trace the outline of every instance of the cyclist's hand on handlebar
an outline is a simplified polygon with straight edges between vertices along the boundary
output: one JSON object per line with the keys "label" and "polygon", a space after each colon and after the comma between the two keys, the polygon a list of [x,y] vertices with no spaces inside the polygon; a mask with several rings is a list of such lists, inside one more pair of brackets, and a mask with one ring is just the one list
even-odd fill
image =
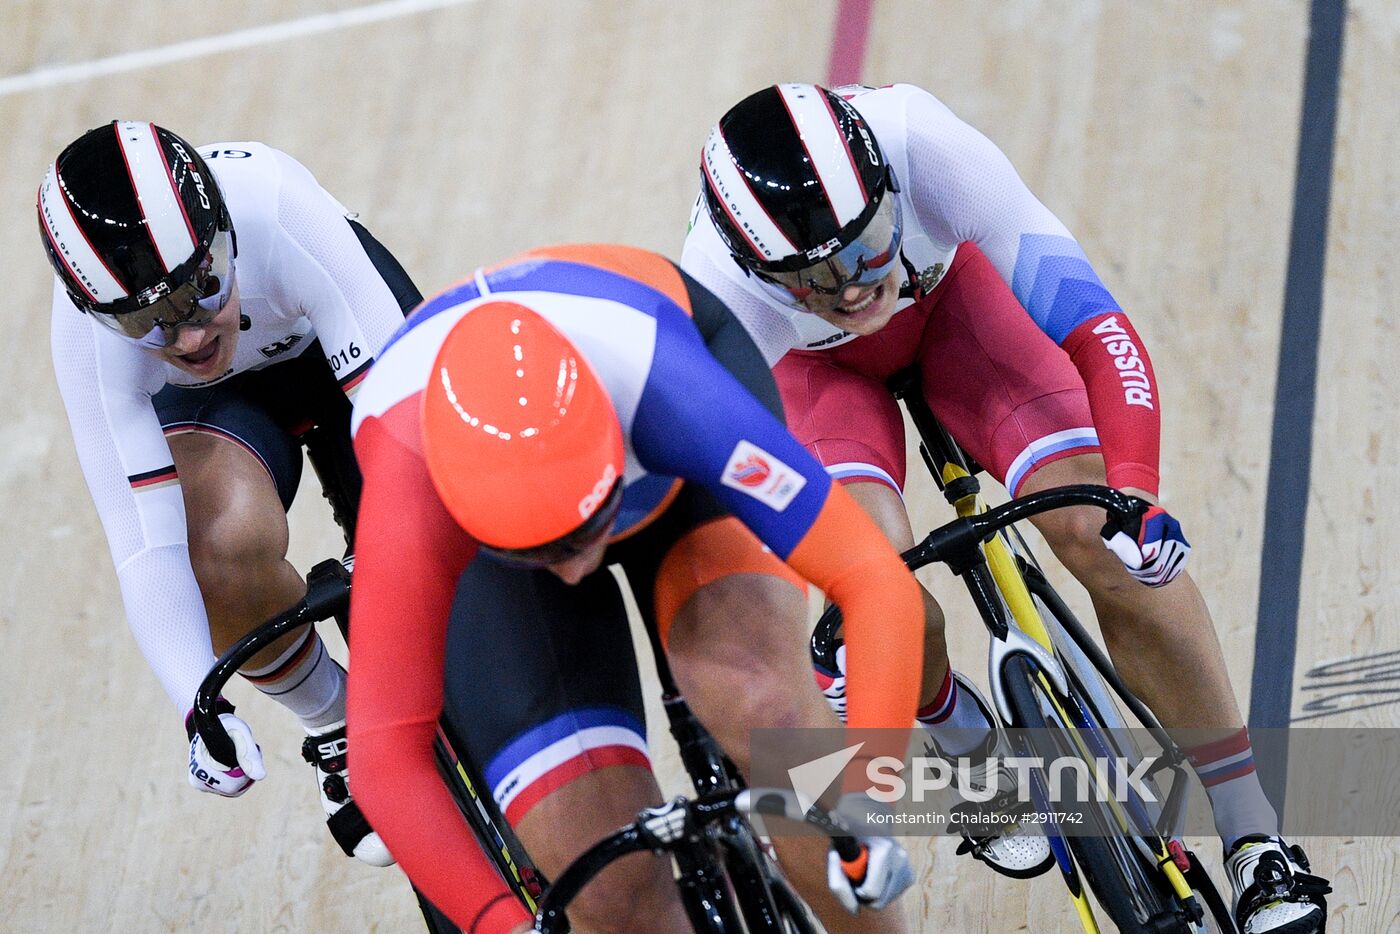
{"label": "cyclist's hand on handlebar", "polygon": [[828,887],[847,911],[855,915],[862,906],[876,910],[883,909],[914,883],[915,876],[907,853],[893,837],[862,835],[861,829],[872,826],[872,815],[888,812],[888,808],[859,793],[847,793],[842,796],[834,815],[842,819],[851,828],[861,850],[853,861],[847,862],[833,848],[828,853]]}
{"label": "cyclist's hand on handlebar", "polygon": [[887,837],[859,838],[860,853],[856,860],[849,863],[843,860],[834,849],[828,852],[828,887],[849,914],[857,914],[861,906],[876,910],[883,909],[914,883],[915,876],[907,853],[895,839]]}
{"label": "cyclist's hand on handlebar", "polygon": [[1183,569],[1191,548],[1182,531],[1180,524],[1161,506],[1153,505],[1124,527],[1112,518],[1104,526],[1101,533],[1105,546],[1119,558],[1135,579],[1149,586],[1161,586],[1173,580]]}
{"label": "cyclist's hand on handlebar", "polygon": [[190,784],[198,790],[227,797],[237,797],[244,793],[254,782],[265,778],[266,774],[259,746],[255,742],[250,727],[233,713],[232,705],[221,700],[219,720],[234,744],[238,761],[231,765],[218,762],[209,752],[202,737],[194,732],[191,715],[186,716],[186,725],[190,738],[188,773]]}

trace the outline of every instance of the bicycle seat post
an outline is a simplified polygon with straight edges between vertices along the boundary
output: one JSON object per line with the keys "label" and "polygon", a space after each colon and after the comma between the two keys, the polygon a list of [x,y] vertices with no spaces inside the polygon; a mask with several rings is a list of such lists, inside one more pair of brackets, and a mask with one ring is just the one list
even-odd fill
{"label": "bicycle seat post", "polygon": [[[980,485],[974,476],[983,469],[966,454],[935,416],[924,397],[920,370],[915,365],[896,372],[886,380],[886,386],[898,401],[902,402],[920,437],[920,453],[930,473],[950,504],[954,504],[965,496],[980,492]],[[958,469],[949,471],[950,466]]]}

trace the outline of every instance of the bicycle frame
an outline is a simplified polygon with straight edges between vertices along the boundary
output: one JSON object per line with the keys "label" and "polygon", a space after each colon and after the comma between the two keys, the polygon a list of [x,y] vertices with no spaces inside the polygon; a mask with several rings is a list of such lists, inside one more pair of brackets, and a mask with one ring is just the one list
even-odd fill
{"label": "bicycle frame", "polygon": [[764,897],[737,897],[745,887],[737,882],[732,896],[718,872],[727,852],[737,843],[756,842],[747,820],[752,813],[809,824],[829,837],[835,851],[847,860],[858,858],[859,845],[839,819],[816,805],[804,811],[790,790],[733,788],[701,794],[694,799],[678,797],[658,807],[642,810],[635,820],[592,846],[573,862],[546,893],[536,915],[536,929],[545,934],[563,931],[564,911],[580,889],[615,860],[634,852],[668,853],[675,858],[680,871],[676,880],[695,930],[719,934],[741,930],[739,918],[743,918],[742,929],[757,934],[764,931],[804,934],[813,931],[805,907],[780,878],[770,888],[765,881]]}
{"label": "bicycle frame", "polygon": [[[717,849],[674,846],[683,900],[700,926],[709,918],[722,925],[712,930],[739,930],[739,916],[750,931],[780,931],[779,916],[806,910],[774,873],[742,811],[714,809],[713,801],[748,797],[738,769],[694,716],[675,685],[656,633],[647,625],[671,732],[698,797],[685,805],[704,815]],[[330,558],[311,569],[306,596],[298,604],[259,627],[224,653],[205,677],[194,701],[193,722],[211,754],[221,762],[237,759],[231,740],[219,721],[214,705],[223,687],[252,656],[289,631],[335,617],[345,630],[352,576],[343,563]],[[530,912],[542,911],[544,893],[552,891],[484,793],[486,787],[475,768],[455,753],[462,745],[446,721],[440,722],[435,755],[472,829],[504,880]],[[624,841],[611,838],[611,856],[598,863],[599,847],[590,850],[594,863],[581,858],[581,872],[596,873],[612,859],[636,850],[637,838]],[[550,904],[563,905],[569,900],[564,889]],[[562,922],[562,908],[553,912],[556,931]],[[855,858],[855,841],[848,840],[848,858]],[[726,868],[733,893],[725,886]]]}
{"label": "bicycle frame", "polygon": [[[1058,698],[1071,696],[1065,662],[1035,602],[1027,579],[1037,580],[1042,597],[1054,594],[1041,574],[1016,557],[1004,530],[982,542],[980,558],[948,562],[952,571],[962,576],[993,637],[989,654],[989,674],[994,701],[1005,723],[1015,722],[1002,679],[1007,660],[1016,655],[1029,656],[1055,713],[1078,748],[1079,754],[1090,760],[1106,751],[1102,735],[1082,709],[1067,710]],[[905,371],[889,381],[893,394],[903,402],[921,438],[920,451],[934,479],[960,518],[970,519],[987,513],[973,465],[928,408],[915,371]],[[1110,794],[1103,794],[1120,831],[1156,865],[1183,906],[1196,905],[1190,886],[1161,830],[1143,813],[1130,813]],[[1109,661],[1082,629],[1067,634],[1093,664],[1096,675],[1103,678],[1168,753],[1148,774],[1170,767],[1178,774],[1184,757],[1150,713],[1124,686]],[[1099,929],[1067,847],[1052,836],[1052,849],[1068,886],[1083,928],[1092,933]],[[1162,815],[1163,823],[1173,819],[1183,805],[1185,782],[1175,780]],[[912,571],[935,560],[928,540],[905,556]],[[1107,776],[1095,774],[1102,793]]]}

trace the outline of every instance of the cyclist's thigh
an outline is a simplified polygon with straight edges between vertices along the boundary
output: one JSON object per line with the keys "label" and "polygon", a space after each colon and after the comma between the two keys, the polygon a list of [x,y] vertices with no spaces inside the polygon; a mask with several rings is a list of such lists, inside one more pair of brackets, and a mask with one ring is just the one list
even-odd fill
{"label": "cyclist's thigh", "polygon": [[[174,454],[190,512],[197,511],[190,499],[224,498],[238,494],[259,497],[258,467],[265,476],[283,509],[289,508],[300,480],[302,461],[298,441],[280,426],[266,407],[230,386],[220,385],[188,389],[168,385],[153,397],[153,406]],[[217,472],[206,472],[191,459],[202,459],[200,451],[217,450],[221,459],[247,460],[255,469],[237,473],[251,477],[252,492],[233,490],[221,485]],[[198,530],[198,523],[190,522],[192,535]]]}
{"label": "cyclist's thigh", "polygon": [[1031,319],[992,265],[973,243],[961,244],[951,269],[939,287],[919,354],[925,394],[933,412],[972,457],[1015,494],[1026,477],[1037,468],[1058,459],[1098,451],[1099,447],[1083,381],[1068,357]]}
{"label": "cyclist's thigh", "polygon": [[[482,556],[473,561],[459,583],[446,645],[444,715],[466,748],[457,751],[479,765],[498,807],[546,874],[557,873],[564,863],[643,807],[660,801],[647,756],[640,684],[622,597],[614,577],[604,568],[571,587],[548,572],[516,569]],[[536,811],[551,817],[577,806],[584,809],[565,823],[530,819]],[[605,829],[583,819],[583,810],[596,812]]]}
{"label": "cyclist's thigh", "polygon": [[843,483],[874,481],[888,485],[898,493],[903,489],[906,474],[904,424],[898,405],[881,379],[841,366],[824,352],[791,352],[773,368],[790,431],[817,458],[834,478]]}
{"label": "cyclist's thigh", "polygon": [[354,457],[350,431],[352,404],[345,393],[364,372],[339,380],[326,361],[319,342],[313,338],[299,356],[263,369],[242,374],[232,380],[239,392],[263,407],[280,427],[310,452],[322,482],[333,486],[332,495],[339,495],[350,509],[357,503],[362,480]]}

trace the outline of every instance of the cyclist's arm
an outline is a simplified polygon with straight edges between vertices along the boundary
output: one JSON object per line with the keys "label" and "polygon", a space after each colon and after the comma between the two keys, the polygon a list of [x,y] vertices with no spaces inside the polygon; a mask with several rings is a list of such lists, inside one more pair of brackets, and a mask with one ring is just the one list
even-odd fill
{"label": "cyclist's arm", "polygon": [[75,307],[56,285],[52,321],[53,362],[79,461],[103,526],[117,574],[128,623],[145,658],[182,716],[188,709],[201,680],[214,661],[206,611],[190,561],[184,503],[170,450],[151,402],[151,392],[161,384],[157,364],[137,348],[104,333]]}
{"label": "cyclist's arm", "polygon": [[278,166],[276,249],[271,252],[271,281],[283,292],[284,307],[299,308],[310,320],[323,351],[342,389],[352,398],[372,362],[404,320],[399,304],[347,221],[344,207],[322,188],[307,169],[284,152],[268,150]]}
{"label": "cyclist's arm", "polygon": [[483,853],[436,769],[433,746],[442,700],[445,635],[456,582],[476,548],[440,505],[420,454],[394,432],[386,420],[417,421],[417,394],[381,416],[367,418],[356,432],[355,445],[364,480],[356,544],[356,565],[352,595],[348,711],[349,744],[354,751],[355,796],[366,816],[415,885],[466,932],[500,934],[528,917]]}
{"label": "cyclist's arm", "polygon": [[[848,647],[849,724],[854,727],[908,727],[916,710],[922,651],[922,606],[917,584],[891,545],[865,513],[785,429],[773,378],[746,332],[721,303],[687,276],[695,325],[660,314],[655,360],[634,426],[633,441],[638,454],[649,467],[703,485],[778,555],[843,609]],[[768,472],[764,481],[752,487],[736,481],[734,465],[753,454]]]}
{"label": "cyclist's arm", "polygon": [[909,194],[922,225],[952,243],[974,241],[987,256],[1034,320],[1071,358],[1085,382],[1111,485],[1157,492],[1160,445],[1160,397],[1145,346],[1065,225],[1033,195],[998,147],[929,94],[911,89],[907,102]]}

